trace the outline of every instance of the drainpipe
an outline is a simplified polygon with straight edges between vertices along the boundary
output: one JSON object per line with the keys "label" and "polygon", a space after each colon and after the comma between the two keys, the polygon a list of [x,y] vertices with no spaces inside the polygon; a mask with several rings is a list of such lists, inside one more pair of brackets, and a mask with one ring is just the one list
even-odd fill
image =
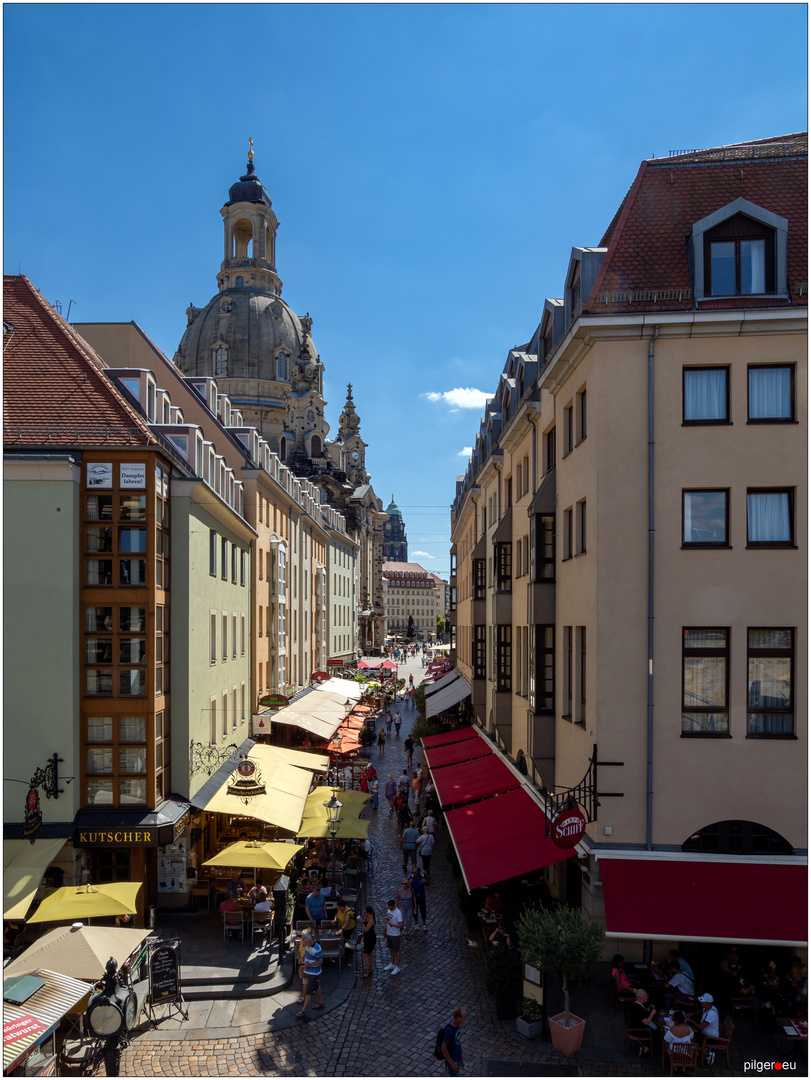
{"label": "drainpipe", "polygon": [[654,598],[654,445],[654,344],[659,335],[660,327],[656,324],[649,342],[648,355],[648,681],[647,704],[647,767],[646,822],[646,850],[652,850],[653,782],[653,700]]}

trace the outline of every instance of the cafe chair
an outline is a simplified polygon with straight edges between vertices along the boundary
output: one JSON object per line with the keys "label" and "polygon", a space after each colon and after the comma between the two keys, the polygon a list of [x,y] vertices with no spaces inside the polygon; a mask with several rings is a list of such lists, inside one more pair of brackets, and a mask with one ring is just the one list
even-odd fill
{"label": "cafe chair", "polygon": [[702,1064],[706,1064],[707,1055],[712,1052],[717,1057],[723,1053],[726,1058],[727,1067],[729,1068],[729,1049],[734,1029],[733,1020],[727,1016],[721,1025],[719,1036],[704,1036],[702,1040],[701,1053]]}
{"label": "cafe chair", "polygon": [[629,1047],[633,1047],[635,1053],[639,1055],[641,1047],[647,1046],[648,1050],[648,1054],[644,1055],[649,1061],[652,1059],[653,1051],[653,1043],[652,1032],[649,1027],[644,1026],[637,1028],[631,1026],[628,1014],[625,1008],[623,1008],[623,1016],[625,1023],[625,1047],[627,1052]]}
{"label": "cafe chair", "polygon": [[689,1070],[696,1076],[699,1056],[699,1048],[696,1044],[692,1043],[683,1043],[665,1044],[665,1052],[670,1064],[670,1075],[673,1076],[677,1070],[683,1070],[686,1074]]}
{"label": "cafe chair", "polygon": [[206,901],[206,908],[209,909],[211,902],[211,893],[212,883],[210,879],[201,878],[193,879],[194,883],[191,889],[191,895],[190,899],[192,908],[195,908],[195,898],[200,897],[205,897]]}
{"label": "cafe chair", "polygon": [[223,921],[223,941],[227,940],[228,935],[238,932],[241,941],[244,941],[244,920],[242,912],[232,911],[226,911],[222,913]]}
{"label": "cafe chair", "polygon": [[747,1013],[751,1011],[756,1025],[758,1018],[758,1009],[757,1000],[754,995],[745,995],[738,997],[733,997],[731,1000],[735,1012]]}
{"label": "cafe chair", "polygon": [[322,953],[322,957],[324,961],[331,960],[337,960],[339,973],[341,968],[344,945],[343,940],[336,938],[326,938],[321,937],[320,942]]}
{"label": "cafe chair", "polygon": [[271,933],[270,929],[272,921],[272,912],[259,912],[253,911],[251,922],[251,936],[252,940],[257,934],[266,935],[266,939],[269,943],[271,937]]}
{"label": "cafe chair", "polygon": [[315,934],[317,930],[317,925],[313,926],[309,920],[296,920],[294,928],[296,933],[300,933],[306,930],[310,930]]}
{"label": "cafe chair", "polygon": [[[618,1006],[635,1001],[635,990],[630,987],[621,987],[615,979],[614,981],[614,1000],[613,1007],[615,1011]],[[485,941],[489,944],[489,934],[492,933],[492,927],[488,930],[480,920],[480,927],[485,937]]]}

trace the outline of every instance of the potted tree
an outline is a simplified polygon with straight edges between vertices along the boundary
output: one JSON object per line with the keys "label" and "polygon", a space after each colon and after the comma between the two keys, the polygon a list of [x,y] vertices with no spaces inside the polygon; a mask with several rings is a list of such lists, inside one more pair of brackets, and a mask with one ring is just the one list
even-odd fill
{"label": "potted tree", "polygon": [[503,1020],[516,1018],[517,1012],[517,1001],[521,992],[522,971],[520,958],[516,951],[500,945],[493,949],[488,960],[485,978],[485,987],[488,993],[495,1001],[498,1018]]}
{"label": "potted tree", "polygon": [[374,729],[369,726],[365,725],[358,730],[357,735],[358,740],[363,750],[363,756],[368,756],[369,748],[375,742],[376,736]]}
{"label": "potted tree", "polygon": [[516,1020],[516,1028],[517,1032],[527,1038],[534,1038],[542,1034],[543,1026],[543,1011],[540,1003],[530,998],[523,998],[520,1015]]}
{"label": "potted tree", "polygon": [[524,910],[518,922],[519,947],[523,961],[537,968],[557,974],[561,978],[564,997],[564,1011],[549,1018],[550,1033],[553,1047],[564,1056],[570,1056],[581,1048],[585,1025],[585,1020],[571,1013],[569,1007],[569,982],[586,980],[600,956],[604,934],[599,926],[583,914],[581,910],[562,907],[553,912],[539,908]]}

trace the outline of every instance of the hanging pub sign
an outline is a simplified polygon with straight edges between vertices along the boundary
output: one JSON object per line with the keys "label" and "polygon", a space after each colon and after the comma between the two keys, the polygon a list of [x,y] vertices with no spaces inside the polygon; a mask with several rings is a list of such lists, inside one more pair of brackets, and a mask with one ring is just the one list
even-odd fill
{"label": "hanging pub sign", "polygon": [[311,682],[324,682],[328,680],[332,677],[329,672],[325,671],[317,671],[312,673],[311,678]]}
{"label": "hanging pub sign", "polygon": [[574,805],[563,810],[556,818],[552,826],[552,838],[557,847],[570,849],[576,846],[583,838],[586,828],[586,819],[580,810]]}
{"label": "hanging pub sign", "polygon": [[260,706],[270,708],[283,708],[289,706],[289,699],[285,696],[277,693],[273,693],[260,698],[259,703]]}
{"label": "hanging pub sign", "polygon": [[31,842],[34,843],[34,835],[39,829],[42,823],[42,813],[40,808],[39,795],[36,787],[31,787],[26,797],[23,835],[27,838],[31,838]]}

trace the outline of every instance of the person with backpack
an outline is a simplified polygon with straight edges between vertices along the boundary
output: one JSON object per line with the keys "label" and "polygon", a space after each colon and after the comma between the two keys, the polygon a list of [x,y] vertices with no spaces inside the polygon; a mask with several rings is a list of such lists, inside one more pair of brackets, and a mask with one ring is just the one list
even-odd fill
{"label": "person with backpack", "polygon": [[460,1027],[466,1018],[466,1010],[462,1007],[454,1008],[452,1021],[439,1030],[437,1034],[434,1055],[439,1061],[444,1059],[447,1075],[457,1075],[466,1067],[462,1054]]}
{"label": "person with backpack", "polygon": [[434,834],[430,832],[428,827],[423,824],[421,835],[417,841],[417,852],[422,860],[422,866],[425,880],[427,881],[430,870],[431,860],[434,848],[435,840]]}

